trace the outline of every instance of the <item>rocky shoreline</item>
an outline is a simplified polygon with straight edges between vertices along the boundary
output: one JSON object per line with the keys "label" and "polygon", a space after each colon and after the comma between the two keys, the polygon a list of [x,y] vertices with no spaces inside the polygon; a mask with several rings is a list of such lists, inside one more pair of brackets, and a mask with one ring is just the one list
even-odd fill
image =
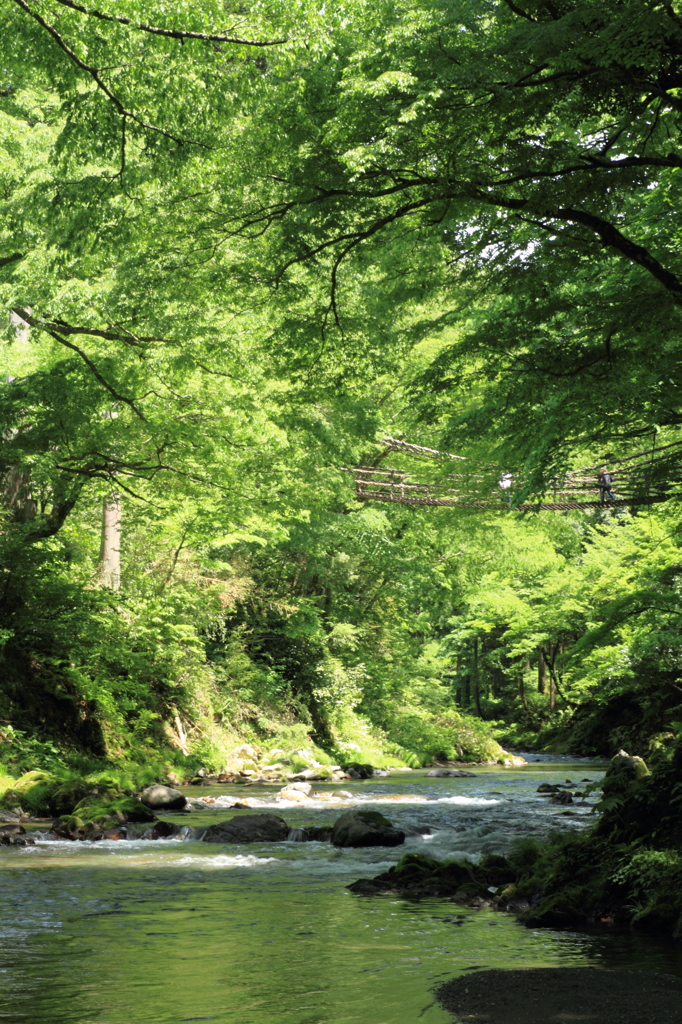
{"label": "rocky shoreline", "polygon": [[[388,894],[410,899],[437,897],[475,908],[489,907],[495,910],[505,910],[522,913],[530,908],[531,901],[518,895],[516,883],[517,871],[507,858],[492,854],[485,856],[479,865],[469,860],[442,862],[420,854],[406,854],[397,864],[372,879],[360,879],[347,886],[351,891],[362,896]],[[542,898],[539,892],[535,897],[537,903]]]}

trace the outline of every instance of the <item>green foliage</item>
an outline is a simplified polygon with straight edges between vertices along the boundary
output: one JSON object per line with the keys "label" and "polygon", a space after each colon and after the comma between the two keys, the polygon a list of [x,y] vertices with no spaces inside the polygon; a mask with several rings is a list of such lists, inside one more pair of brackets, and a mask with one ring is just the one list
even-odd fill
{"label": "green foliage", "polygon": [[13,771],[17,775],[22,775],[29,770],[42,770],[47,771],[59,767],[66,767],[61,752],[51,741],[44,742],[9,725],[5,725],[0,731],[0,764],[7,770]]}
{"label": "green foliage", "polygon": [[[174,11],[172,36],[139,29],[129,5],[112,0],[103,19],[57,2],[54,32],[16,4],[4,10],[1,47],[10,79],[0,98],[1,299],[14,318],[4,338],[8,378],[0,384],[0,470],[3,492],[0,600],[2,763],[11,777],[35,769],[91,772],[113,765],[136,776],[221,768],[233,747],[246,740],[328,760],[421,765],[434,759],[505,760],[490,728],[507,741],[608,754],[621,746],[670,761],[680,705],[679,511],[520,516],[505,506],[479,511],[360,505],[342,468],[382,458],[377,440],[388,434],[466,447],[468,470],[496,487],[501,466],[520,481],[513,500],[553,489],[567,467],[625,454],[651,436],[659,447],[676,441],[679,422],[679,105],[670,82],[679,64],[680,22],[675,4],[567,0],[556,8],[473,2],[257,6],[248,10],[246,40],[281,43],[265,47],[213,38],[223,7],[207,0]],[[101,501],[113,491],[124,496],[121,591],[102,588],[97,556]],[[154,3],[138,16],[164,30],[169,12]]]}
{"label": "green foliage", "polygon": [[472,762],[505,762],[506,753],[492,737],[486,725],[476,718],[455,713],[445,718],[435,719],[424,712],[420,713],[404,714],[396,713],[390,724],[390,734],[402,750],[409,750],[419,761],[414,767],[437,760]]}

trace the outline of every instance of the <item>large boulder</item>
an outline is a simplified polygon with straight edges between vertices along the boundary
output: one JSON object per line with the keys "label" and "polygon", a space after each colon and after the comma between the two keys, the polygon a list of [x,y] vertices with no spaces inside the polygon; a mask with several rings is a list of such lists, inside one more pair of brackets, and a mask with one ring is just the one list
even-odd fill
{"label": "large boulder", "polygon": [[476,777],[475,773],[470,772],[458,769],[450,769],[438,768],[427,773],[427,777],[446,778],[453,778]]}
{"label": "large boulder", "polygon": [[175,810],[180,810],[184,808],[187,802],[186,797],[179,790],[163,785],[158,784],[148,786],[141,791],[138,798],[149,808],[156,811]]}
{"label": "large boulder", "polygon": [[260,842],[279,842],[287,840],[290,830],[289,825],[279,816],[267,813],[237,816],[231,819],[208,827],[200,837],[204,842],[227,843],[238,844]]}
{"label": "large boulder", "polygon": [[356,808],[346,812],[337,820],[332,829],[331,841],[334,846],[342,847],[398,846],[405,841],[405,833],[394,828],[389,820],[377,811]]}

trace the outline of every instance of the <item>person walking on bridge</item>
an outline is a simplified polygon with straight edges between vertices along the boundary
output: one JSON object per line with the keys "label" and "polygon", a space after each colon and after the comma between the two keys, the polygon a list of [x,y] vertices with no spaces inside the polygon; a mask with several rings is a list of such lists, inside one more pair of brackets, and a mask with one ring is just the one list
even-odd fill
{"label": "person walking on bridge", "polygon": [[603,465],[599,474],[600,502],[604,504],[606,497],[615,502],[616,498],[612,490],[612,479],[607,467],[608,466]]}

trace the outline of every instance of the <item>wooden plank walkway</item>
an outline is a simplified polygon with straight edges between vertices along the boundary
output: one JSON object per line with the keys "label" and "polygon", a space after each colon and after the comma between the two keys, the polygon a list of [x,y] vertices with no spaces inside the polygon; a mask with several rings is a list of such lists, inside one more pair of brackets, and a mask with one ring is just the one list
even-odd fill
{"label": "wooden plank walkway", "polygon": [[[605,457],[604,463],[611,479],[610,491],[615,498],[609,498],[601,476],[601,467],[594,466],[568,472],[552,486],[548,493],[539,494],[535,501],[526,497],[518,505],[509,500],[514,490],[523,492],[523,481],[494,464],[476,463],[467,458],[386,436],[383,441],[383,450],[371,466],[345,467],[354,477],[357,500],[386,502],[411,506],[458,507],[483,510],[546,511],[590,510],[652,505],[681,495],[671,488],[682,485],[682,440],[617,459]],[[403,454],[430,464],[416,478],[403,469],[378,467],[390,453]],[[456,472],[444,468],[454,461],[460,464]],[[438,461],[445,471],[433,470]]]}

